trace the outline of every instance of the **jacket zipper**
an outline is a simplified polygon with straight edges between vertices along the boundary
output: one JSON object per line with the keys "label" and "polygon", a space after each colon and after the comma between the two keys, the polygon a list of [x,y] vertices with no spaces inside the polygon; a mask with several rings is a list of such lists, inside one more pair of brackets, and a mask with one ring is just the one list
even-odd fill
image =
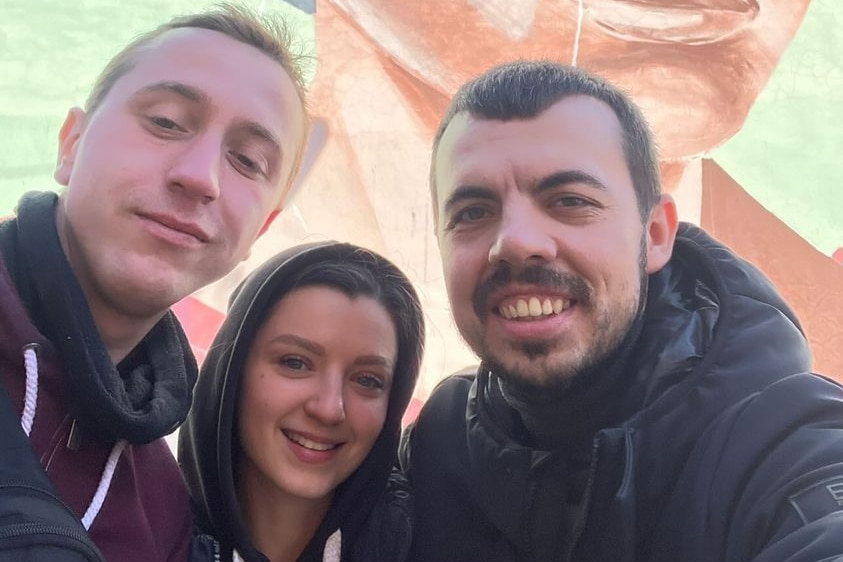
{"label": "jacket zipper", "polygon": [[16,488],[36,492],[41,495],[46,496],[61,506],[77,521],[79,520],[73,511],[63,500],[47,490],[40,487],[21,482],[13,482],[7,483],[0,484],[0,489]]}
{"label": "jacket zipper", "polygon": [[[534,557],[532,547],[531,533],[533,522],[531,517],[528,524],[524,526],[524,539],[526,559],[530,561],[534,560]],[[528,493],[528,500],[525,513],[529,514],[532,510],[534,504],[539,483],[532,479]]]}
{"label": "jacket zipper", "polygon": [[39,534],[49,534],[74,539],[84,546],[86,551],[93,555],[95,553],[86,545],[89,539],[83,533],[74,531],[63,527],[38,523],[21,523],[0,527],[0,539],[10,538],[24,535]]}
{"label": "jacket zipper", "polygon": [[[101,560],[100,556],[90,546],[91,540],[85,532],[61,526],[34,522],[0,526],[0,540],[29,535],[50,535],[70,539],[74,542],[76,550],[82,550],[89,559]],[[39,487],[23,483],[6,483],[0,485],[0,489],[8,489],[15,488],[27,490],[47,497],[57,504],[64,508],[74,521],[78,521],[77,517],[65,502],[50,492]]]}
{"label": "jacket zipper", "polygon": [[592,453],[589,474],[584,495],[581,515],[578,521],[573,534],[566,554],[564,558],[564,562],[571,562],[573,554],[584,530],[590,506],[593,484],[597,466],[597,462],[599,451],[599,444],[598,437],[595,436],[592,446]]}
{"label": "jacket zipper", "polygon": [[82,553],[86,559],[99,561],[103,559],[100,556],[90,545],[90,539],[81,533],[75,532],[66,528],[62,527],[37,523],[21,523],[0,527],[0,547],[2,547],[2,542],[8,539],[12,539],[30,536],[40,536],[51,535],[63,539],[67,539],[63,543],[70,546],[74,551]]}

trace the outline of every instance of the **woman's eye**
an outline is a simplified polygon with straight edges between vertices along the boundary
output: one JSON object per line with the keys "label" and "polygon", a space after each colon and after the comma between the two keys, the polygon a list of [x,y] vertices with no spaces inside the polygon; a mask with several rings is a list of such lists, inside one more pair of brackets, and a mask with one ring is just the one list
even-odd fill
{"label": "woman's eye", "polygon": [[281,358],[280,363],[287,368],[296,371],[305,370],[307,366],[305,362],[301,357],[292,356],[289,356]]}
{"label": "woman's eye", "polygon": [[376,390],[382,390],[385,386],[382,378],[373,374],[361,374],[356,377],[356,382],[362,386],[367,389]]}

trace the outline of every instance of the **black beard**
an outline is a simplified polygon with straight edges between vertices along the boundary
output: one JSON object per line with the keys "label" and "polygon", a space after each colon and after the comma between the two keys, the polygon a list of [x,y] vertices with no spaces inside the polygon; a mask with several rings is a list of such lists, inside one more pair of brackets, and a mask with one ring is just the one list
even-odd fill
{"label": "black beard", "polygon": [[[571,388],[587,386],[601,377],[637,339],[639,330],[633,329],[643,318],[647,298],[649,276],[646,271],[647,239],[645,234],[641,240],[639,254],[639,289],[637,309],[630,318],[619,340],[589,357],[573,372],[556,372],[539,382],[509,370],[488,354],[481,358],[485,367],[499,377],[506,384],[506,394],[526,403],[545,404],[555,402],[560,395],[568,394]],[[537,283],[546,287],[561,288],[556,283],[562,283],[568,291],[577,290],[573,294],[590,298],[590,289],[580,278],[570,275],[563,275],[540,266],[533,266],[524,270],[517,276],[517,280],[527,283]],[[485,308],[485,295],[496,286],[505,284],[512,275],[510,268],[498,268],[475,292],[474,305],[478,314]],[[539,341],[522,343],[519,348],[531,362],[548,354],[554,341]]]}
{"label": "black beard", "polygon": [[[635,343],[639,332],[632,327],[643,317],[643,306],[639,306],[637,312],[630,320],[623,337],[615,345],[599,354],[592,355],[574,372],[555,372],[540,382],[508,370],[499,362],[491,358],[483,361],[484,366],[502,380],[505,386],[505,394],[527,404],[539,405],[557,403],[560,396],[569,395],[574,389],[595,386],[605,374],[614,367],[619,358],[625,356],[623,352]],[[550,342],[532,342],[521,346],[521,350],[531,361],[546,354],[550,347]]]}

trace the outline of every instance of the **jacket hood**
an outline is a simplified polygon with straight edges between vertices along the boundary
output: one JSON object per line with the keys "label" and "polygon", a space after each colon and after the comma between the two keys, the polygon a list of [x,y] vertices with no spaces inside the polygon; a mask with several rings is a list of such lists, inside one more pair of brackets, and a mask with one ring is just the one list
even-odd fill
{"label": "jacket hood", "polygon": [[[811,356],[807,341],[797,318],[769,280],[754,266],[692,224],[680,224],[672,258],[666,267],[650,277],[645,326],[636,347],[634,371],[634,392],[629,394],[631,411],[645,410],[659,402],[669,403],[678,396],[670,396],[674,388],[686,389],[701,384],[701,377],[707,377],[707,385],[722,386],[729,396],[761,389],[785,376],[811,370]],[[650,415],[663,415],[662,410]]]}
{"label": "jacket hood", "polygon": [[82,289],[61,247],[55,220],[58,195],[53,192],[29,192],[19,200],[16,218],[3,222],[0,228],[0,251],[3,263],[14,286],[2,289],[2,299],[10,304],[20,299],[26,312],[1,312],[19,323],[31,321],[38,333],[15,329],[5,333],[0,347],[19,358],[23,347],[46,338],[57,353],[68,375],[63,375],[61,382],[68,410],[85,437],[105,443],[123,440],[136,444],[149,443],[174,431],[187,415],[198,369],[186,336],[173,313],[168,310],[118,366],[114,364],[103,342]]}
{"label": "jacket hood", "polygon": [[[810,370],[810,352],[798,320],[768,280],[755,268],[696,227],[683,223],[678,232],[672,258],[664,268],[649,277],[643,327],[628,360],[620,366],[629,379],[616,406],[615,421],[593,435],[585,431],[580,436],[592,455],[588,481],[602,484],[589,487],[591,510],[601,514],[600,524],[585,524],[600,537],[599,529],[605,524],[631,532],[648,524],[642,518],[660,513],[659,499],[669,493],[682,464],[712,421],[729,407],[787,377]],[[556,455],[569,459],[571,448],[548,451],[533,449],[518,441],[513,422],[501,413],[502,400],[489,391],[491,378],[482,365],[470,392],[465,417],[471,476],[463,485],[484,490],[494,489],[494,493],[474,494],[481,510],[515,545],[520,542],[529,495],[526,474],[542,474]],[[619,545],[629,544],[624,537],[615,537]],[[458,377],[447,384],[467,384]]]}
{"label": "jacket hood", "polygon": [[[235,467],[239,450],[236,422],[242,373],[250,347],[260,326],[275,303],[292,288],[291,276],[304,266],[324,260],[336,261],[363,251],[372,259],[392,267],[401,279],[405,279],[395,267],[382,257],[353,245],[334,242],[326,242],[298,246],[275,256],[249,275],[231,295],[227,316],[204,361],[195,390],[193,407],[179,434],[178,456],[193,502],[199,531],[216,537],[225,549],[235,548],[246,561],[265,560],[252,543],[236,496]],[[368,456],[353,474],[336,489],[330,510],[299,560],[321,560],[326,540],[338,529],[342,530],[344,554],[359,534],[372,509],[385,489],[392,467],[396,465],[396,452],[401,430],[401,419],[412,395],[420,366],[423,335],[423,325],[419,341],[411,341],[398,329],[398,354],[384,426]],[[408,295],[418,305],[418,297],[409,282],[404,282]]]}

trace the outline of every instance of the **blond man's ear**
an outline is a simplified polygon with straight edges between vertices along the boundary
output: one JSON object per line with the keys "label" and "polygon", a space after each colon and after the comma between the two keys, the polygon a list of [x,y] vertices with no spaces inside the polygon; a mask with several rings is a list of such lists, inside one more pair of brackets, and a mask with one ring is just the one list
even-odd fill
{"label": "blond man's ear", "polygon": [[59,132],[59,138],[57,160],[54,172],[54,178],[60,185],[67,186],[69,183],[75,161],[78,146],[78,142],[84,129],[86,116],[85,111],[78,107],[74,107],[69,110],[67,115]]}

